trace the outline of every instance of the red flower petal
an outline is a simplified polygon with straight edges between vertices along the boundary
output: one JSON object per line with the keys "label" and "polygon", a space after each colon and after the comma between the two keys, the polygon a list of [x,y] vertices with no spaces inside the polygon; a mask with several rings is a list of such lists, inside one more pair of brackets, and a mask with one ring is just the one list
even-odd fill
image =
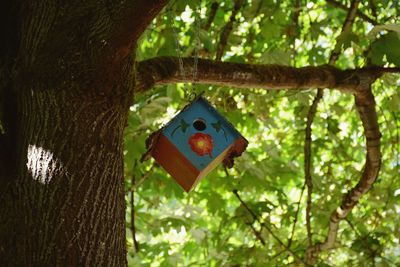
{"label": "red flower petal", "polygon": [[193,151],[198,155],[203,156],[207,154],[211,157],[212,157],[213,141],[212,137],[210,135],[201,133],[196,133],[190,137],[188,142],[192,150]]}

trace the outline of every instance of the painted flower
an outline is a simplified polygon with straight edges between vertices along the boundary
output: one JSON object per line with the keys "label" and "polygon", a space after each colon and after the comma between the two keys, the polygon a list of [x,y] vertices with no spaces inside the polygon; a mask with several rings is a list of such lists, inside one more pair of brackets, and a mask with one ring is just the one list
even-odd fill
{"label": "painted flower", "polygon": [[213,141],[212,137],[210,135],[202,133],[196,133],[190,137],[188,142],[191,148],[197,155],[202,156],[206,155],[207,154],[211,157],[212,157]]}

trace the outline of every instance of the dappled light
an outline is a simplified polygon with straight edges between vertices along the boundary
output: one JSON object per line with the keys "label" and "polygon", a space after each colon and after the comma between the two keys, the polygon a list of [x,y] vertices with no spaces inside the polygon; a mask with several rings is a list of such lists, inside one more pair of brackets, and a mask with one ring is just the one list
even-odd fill
{"label": "dappled light", "polygon": [[29,145],[27,152],[27,161],[26,166],[33,179],[43,184],[48,184],[53,179],[56,174],[57,169],[63,168],[61,162],[56,158],[54,156],[52,152],[43,148],[39,146],[33,145]]}

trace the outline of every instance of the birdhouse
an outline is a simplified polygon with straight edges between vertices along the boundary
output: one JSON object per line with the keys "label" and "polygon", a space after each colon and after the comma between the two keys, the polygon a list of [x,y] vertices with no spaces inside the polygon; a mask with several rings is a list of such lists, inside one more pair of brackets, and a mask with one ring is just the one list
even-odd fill
{"label": "birdhouse", "polygon": [[228,121],[217,112],[205,98],[200,96],[188,105],[152,138],[150,154],[156,161],[160,165],[177,181],[186,192],[190,191],[199,181],[223,161],[228,167],[232,167],[234,157],[240,156],[242,152],[246,149],[248,142]]}

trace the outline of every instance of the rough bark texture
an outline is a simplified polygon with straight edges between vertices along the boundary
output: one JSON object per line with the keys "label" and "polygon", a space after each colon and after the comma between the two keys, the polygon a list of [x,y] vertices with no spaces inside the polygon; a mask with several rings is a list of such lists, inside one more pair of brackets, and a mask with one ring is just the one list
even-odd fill
{"label": "rough bark texture", "polygon": [[[124,188],[123,179],[122,137],[126,116],[126,104],[104,100],[93,101],[91,96],[75,96],[66,89],[36,89],[26,90],[18,96],[17,159],[17,178],[12,182],[13,194],[13,209],[10,217],[14,217],[13,226],[17,235],[13,244],[5,249],[12,249],[12,259],[8,262],[16,266],[123,266],[125,262]],[[15,257],[13,253],[24,256]]]}
{"label": "rough bark texture", "polygon": [[5,41],[0,46],[0,72],[1,120],[6,132],[0,135],[0,255],[0,266],[126,266],[125,241],[125,209],[123,167],[123,133],[134,90],[134,49],[139,36],[167,1],[74,1],[60,3],[56,1],[11,1],[2,1],[0,8],[1,25],[0,32]]}
{"label": "rough bark texture", "polygon": [[[369,84],[376,79],[376,75],[385,72],[400,72],[400,68],[386,68],[374,67],[350,70],[341,70],[328,65],[297,68],[279,65],[263,65],[221,62],[216,62],[211,60],[199,59],[198,64],[198,73],[196,83],[213,84],[244,88],[287,89],[333,88],[343,91],[352,91],[362,83]],[[189,73],[193,73],[193,58],[183,58],[186,79],[179,73],[179,63],[177,57],[157,57],[138,63],[137,91],[142,92],[148,90],[156,85],[181,82],[193,82]]]}

